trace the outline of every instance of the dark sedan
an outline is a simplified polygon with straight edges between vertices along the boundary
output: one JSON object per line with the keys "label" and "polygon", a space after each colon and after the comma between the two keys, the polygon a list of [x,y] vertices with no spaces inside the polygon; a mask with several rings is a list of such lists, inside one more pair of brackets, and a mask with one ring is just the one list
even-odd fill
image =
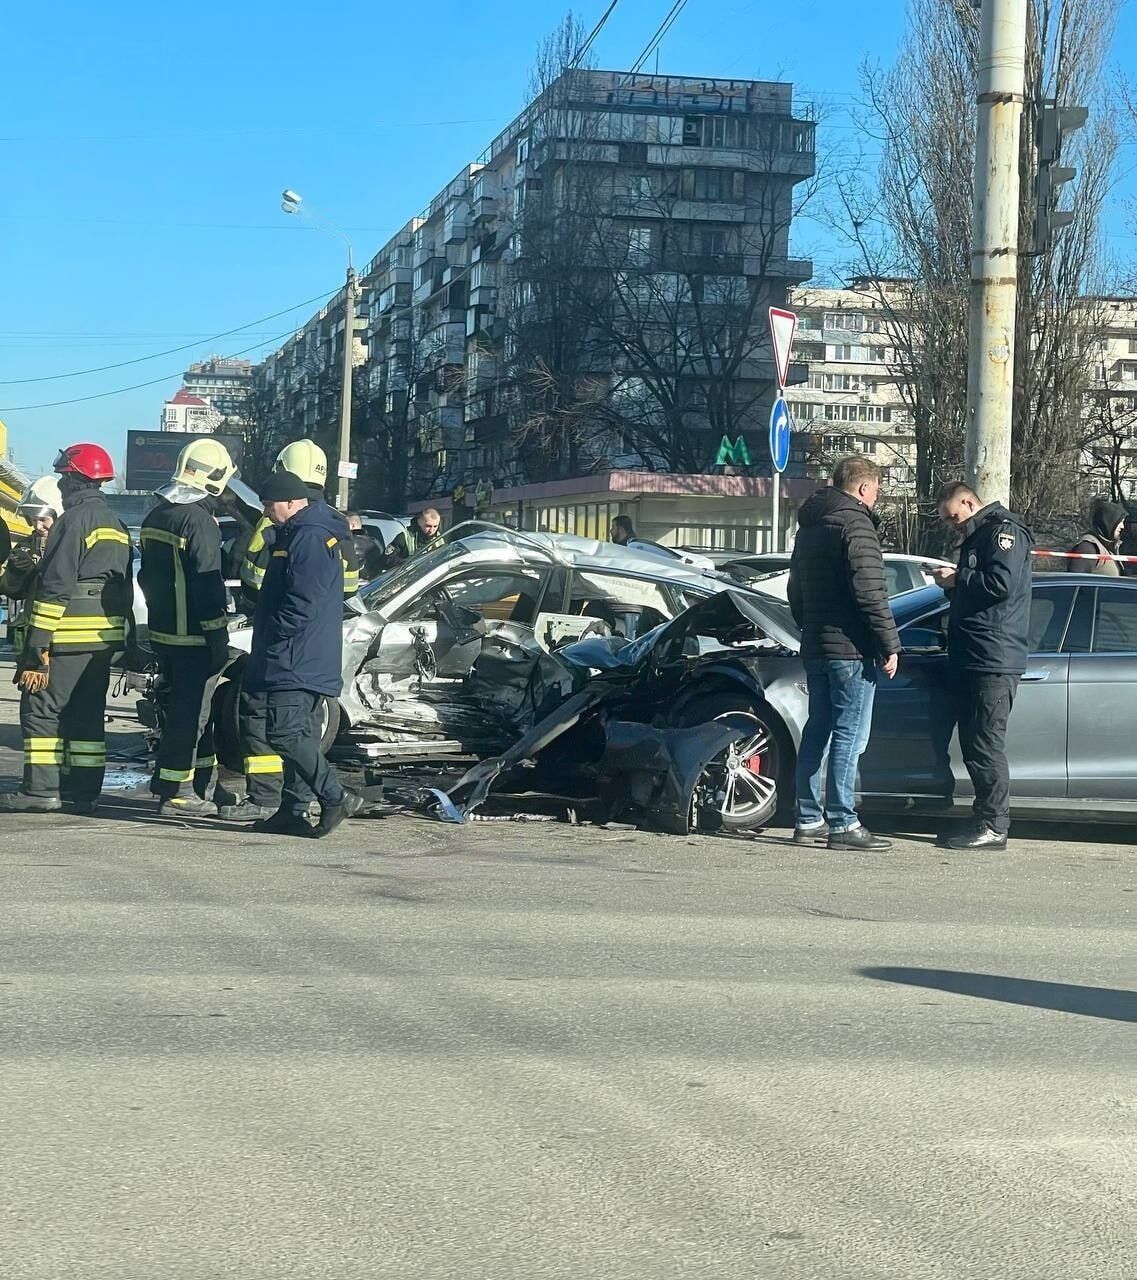
{"label": "dark sedan", "polygon": [[[1059,818],[1128,817],[1137,814],[1137,580],[1066,574],[1035,575],[1030,626],[1030,659],[1011,715],[1007,746],[1011,770],[1013,808],[1020,813]],[[951,733],[948,666],[944,647],[948,602],[938,586],[910,592],[891,601],[904,648],[895,680],[881,682],[875,706],[870,745],[861,761],[860,784],[864,797],[873,801],[939,807],[952,794],[957,804],[971,799],[971,786]]]}

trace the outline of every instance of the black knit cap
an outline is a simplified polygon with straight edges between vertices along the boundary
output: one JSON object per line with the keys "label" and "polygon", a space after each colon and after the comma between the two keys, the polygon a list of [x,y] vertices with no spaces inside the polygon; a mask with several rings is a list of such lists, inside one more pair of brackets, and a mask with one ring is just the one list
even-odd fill
{"label": "black knit cap", "polygon": [[309,487],[298,477],[287,471],[272,473],[260,488],[260,495],[262,502],[276,501],[311,500],[313,495]]}

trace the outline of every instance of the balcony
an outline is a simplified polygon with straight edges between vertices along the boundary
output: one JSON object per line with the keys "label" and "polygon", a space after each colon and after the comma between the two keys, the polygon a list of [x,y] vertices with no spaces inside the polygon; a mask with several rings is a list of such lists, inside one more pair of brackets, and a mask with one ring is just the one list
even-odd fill
{"label": "balcony", "polygon": [[444,217],[442,241],[446,246],[464,242],[468,233],[469,212],[467,204],[463,201],[452,204],[447,210]]}

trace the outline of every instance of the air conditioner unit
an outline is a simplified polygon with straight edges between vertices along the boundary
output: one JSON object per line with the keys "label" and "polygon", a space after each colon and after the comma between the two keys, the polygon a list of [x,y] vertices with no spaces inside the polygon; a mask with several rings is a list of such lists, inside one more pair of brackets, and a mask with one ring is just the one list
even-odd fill
{"label": "air conditioner unit", "polygon": [[697,141],[700,136],[700,122],[697,120],[689,119],[684,121],[683,135],[684,142],[693,141]]}

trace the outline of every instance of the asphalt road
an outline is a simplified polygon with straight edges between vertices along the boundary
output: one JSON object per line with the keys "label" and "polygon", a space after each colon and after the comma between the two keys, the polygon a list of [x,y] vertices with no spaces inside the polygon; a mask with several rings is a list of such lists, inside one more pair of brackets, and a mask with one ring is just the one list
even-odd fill
{"label": "asphalt road", "polygon": [[[320,843],[237,834],[217,823],[179,826],[123,800],[103,819],[0,817],[4,923],[0,945],[0,1275],[16,1280],[407,1277],[411,1280],[766,1278],[773,1280],[1132,1280],[1137,1274],[1137,994],[1134,969],[1135,853],[1117,828],[1066,840],[1018,840],[1006,855],[948,855],[920,837],[873,857],[796,850],[783,840],[684,839],[546,825],[454,828],[410,819],[355,821]],[[16,770],[10,687],[0,671],[0,772]]]}

